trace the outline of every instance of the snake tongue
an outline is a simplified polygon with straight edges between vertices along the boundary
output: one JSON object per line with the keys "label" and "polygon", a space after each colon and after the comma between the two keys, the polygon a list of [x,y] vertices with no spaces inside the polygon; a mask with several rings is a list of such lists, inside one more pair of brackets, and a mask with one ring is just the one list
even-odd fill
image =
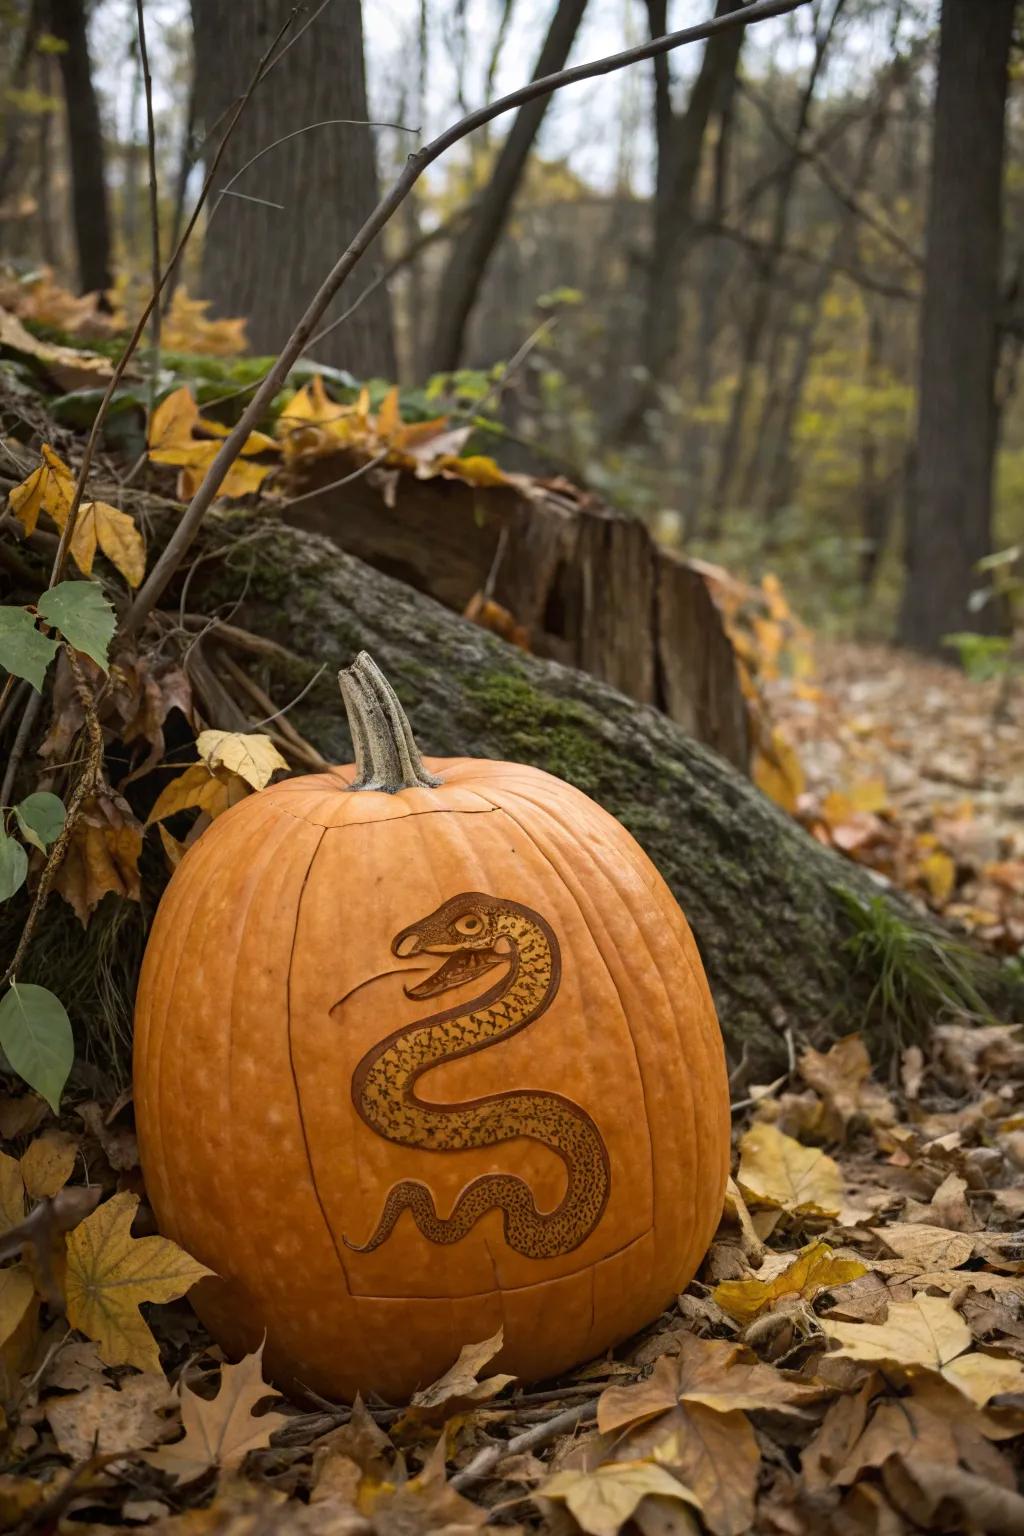
{"label": "snake tongue", "polygon": [[499,953],[493,949],[458,949],[447,957],[437,971],[417,985],[406,988],[406,995],[412,999],[424,999],[458,987],[475,979],[496,966],[508,960],[508,956]]}

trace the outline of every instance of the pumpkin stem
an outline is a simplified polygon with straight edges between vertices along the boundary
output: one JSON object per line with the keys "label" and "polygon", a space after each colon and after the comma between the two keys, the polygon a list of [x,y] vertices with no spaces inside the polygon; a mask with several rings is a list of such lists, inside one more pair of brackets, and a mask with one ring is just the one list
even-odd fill
{"label": "pumpkin stem", "polygon": [[356,779],[347,787],[352,790],[373,790],[393,794],[405,788],[438,786],[442,781],[424,767],[406,715],[392,687],[369,654],[363,650],[348,668],[340,671],[338,676],[355,752]]}

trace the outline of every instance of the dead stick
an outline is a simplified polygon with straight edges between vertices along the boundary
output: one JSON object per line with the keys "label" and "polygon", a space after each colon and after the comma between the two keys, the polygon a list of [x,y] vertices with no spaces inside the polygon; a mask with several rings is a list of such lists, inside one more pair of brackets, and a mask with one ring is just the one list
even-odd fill
{"label": "dead stick", "polygon": [[215,457],[181,521],[135,599],[122,627],[126,635],[134,634],[149,616],[176,572],[218,490],[251,431],[285,381],[321,317],[367,249],[381,233],[427,167],[468,134],[506,112],[574,83],[602,76],[741,25],[789,13],[810,0],[757,0],[752,4],[702,24],[656,38],[640,46],[535,80],[493,103],[468,114],[412,156],[389,193],[379,203],[321,285],[275,363]]}
{"label": "dead stick", "polygon": [[504,1443],[487,1447],[480,1451],[467,1466],[450,1480],[450,1488],[460,1491],[487,1474],[506,1456],[529,1452],[547,1444],[578,1426],[581,1422],[596,1415],[596,1403],[588,1402],[570,1408],[541,1424],[537,1425]]}

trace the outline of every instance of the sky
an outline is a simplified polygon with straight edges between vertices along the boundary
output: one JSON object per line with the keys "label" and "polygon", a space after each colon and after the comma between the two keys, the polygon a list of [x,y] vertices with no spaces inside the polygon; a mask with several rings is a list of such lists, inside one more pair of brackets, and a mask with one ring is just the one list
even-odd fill
{"label": "sky", "polygon": [[[539,148],[546,156],[567,160],[572,170],[599,190],[610,190],[619,178],[624,156],[634,190],[642,195],[650,189],[653,166],[650,115],[651,66],[647,63],[558,92],[545,117]],[[468,105],[475,108],[484,98],[485,78],[503,0],[425,0],[428,10],[427,102],[421,126],[429,138],[459,117],[455,40],[457,7],[463,2],[468,43],[464,88]],[[372,116],[391,119],[405,97],[405,122],[416,116],[417,40],[421,0],[364,0],[363,11]],[[183,93],[182,44],[188,35],[189,0],[146,0],[146,14],[159,138],[170,145],[169,161],[176,158]],[[133,109],[131,49],[135,23],[135,0],[99,0],[92,17],[91,47],[105,111],[122,138],[127,137]],[[937,9],[937,0],[862,0],[845,26],[824,84],[841,89],[874,68],[889,49],[893,9],[902,2],[910,26]],[[756,24],[747,43],[746,66],[750,72],[804,69],[812,55],[811,30],[821,6],[836,0],[818,0],[792,15]],[[596,58],[644,40],[646,15],[640,0],[590,0],[569,63]],[[496,92],[505,93],[528,80],[551,14],[551,0],[513,0],[512,19],[496,73]],[[669,24],[675,29],[703,21],[713,12],[713,0],[673,0]],[[674,52],[670,65],[680,98],[699,64],[701,44]],[[384,176],[398,153],[408,153],[410,139],[383,135],[378,151]],[[136,120],[142,132],[141,103],[136,103]]]}

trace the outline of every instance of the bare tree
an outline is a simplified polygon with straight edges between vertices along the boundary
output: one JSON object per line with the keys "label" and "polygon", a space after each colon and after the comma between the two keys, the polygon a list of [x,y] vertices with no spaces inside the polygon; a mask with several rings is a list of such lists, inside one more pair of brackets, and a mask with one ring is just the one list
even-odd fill
{"label": "bare tree", "polygon": [[[218,180],[219,188],[239,179],[218,205],[216,188],[203,254],[202,285],[218,313],[246,316],[250,346],[255,352],[277,353],[287,337],[310,291],[316,289],[336,250],[345,248],[378,199],[373,131],[368,125],[360,0],[333,0],[285,53],[266,87],[256,94],[231,137]],[[227,0],[192,0],[195,52],[197,117],[210,153],[227,112],[242,94],[262,54],[294,8],[292,0],[263,0],[258,4]],[[387,288],[380,286],[354,315],[315,348],[319,360],[349,369],[358,376],[395,374],[395,356]],[[250,170],[239,174],[258,155]]]}
{"label": "bare tree", "polygon": [[943,636],[952,631],[992,627],[998,617],[990,611],[972,615],[968,606],[978,560],[990,551],[993,467],[997,433],[995,378],[998,348],[1005,108],[1015,0],[942,0],[919,365],[919,402],[913,477],[906,528],[906,578],[899,630],[905,644],[929,652],[941,652]]}
{"label": "bare tree", "polygon": [[66,107],[67,137],[71,166],[72,211],[78,257],[80,290],[84,293],[103,292],[112,286],[111,234],[105,172],[105,150],[97,98],[93,82],[87,39],[87,7],[84,0],[50,0],[50,30],[64,45],[59,57]]}
{"label": "bare tree", "polygon": [[[429,372],[443,372],[459,366],[466,327],[491,257],[505,223],[550,99],[546,94],[527,102],[520,108],[496,160],[490,180],[477,201],[468,226],[453,247],[440,284],[435,329],[429,355]],[[563,69],[584,12],[586,0],[558,0],[532,79],[536,80]]]}

